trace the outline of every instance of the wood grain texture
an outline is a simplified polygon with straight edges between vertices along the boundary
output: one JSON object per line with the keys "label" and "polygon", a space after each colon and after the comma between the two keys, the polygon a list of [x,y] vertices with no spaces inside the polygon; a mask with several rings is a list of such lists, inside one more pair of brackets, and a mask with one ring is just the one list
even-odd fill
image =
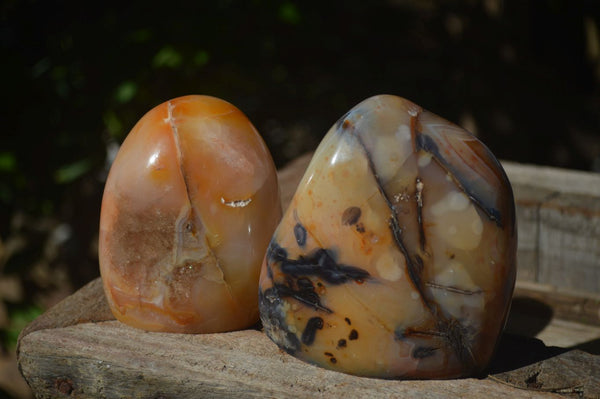
{"label": "wood grain texture", "polygon": [[[592,294],[600,294],[600,174],[547,167],[531,166],[502,161],[515,195],[518,231],[518,279],[552,285],[560,289],[580,291]],[[600,315],[594,321],[600,323]]]}
{"label": "wood grain texture", "polygon": [[527,186],[513,184],[513,190],[515,199],[516,207],[518,242],[517,262],[518,266],[517,273],[517,280],[537,281],[538,276],[539,254],[538,248],[539,244],[540,209],[542,204],[556,194],[554,191]]}
{"label": "wood grain texture", "polygon": [[342,398],[384,398],[404,396],[426,398],[461,397],[470,398],[480,397],[483,391],[490,398],[553,397],[549,393],[526,391],[502,384],[490,379],[467,379],[440,381],[394,381],[355,377],[306,364],[282,352],[260,331],[248,330],[222,334],[190,335],[140,332],[115,321],[98,323],[88,323],[56,330],[41,330],[26,336],[21,344],[29,350],[20,359],[26,378],[41,398],[59,396],[61,390],[75,397],[186,398],[204,397],[227,398],[260,397],[289,398],[301,397]]}
{"label": "wood grain texture", "polygon": [[559,194],[542,204],[540,209],[539,242],[539,272],[537,281],[546,284],[593,293],[600,293],[600,198],[571,194]]}
{"label": "wood grain texture", "polygon": [[[19,339],[18,358],[20,370],[38,397],[122,398],[274,397],[281,398],[306,397],[348,398],[363,397],[377,398],[402,397],[436,398],[449,397],[480,398],[539,398],[562,397],[557,394],[588,398],[597,397],[600,351],[600,328],[559,321],[556,316],[584,315],[583,321],[600,324],[600,300],[594,295],[535,282],[541,273],[538,262],[543,256],[539,246],[544,206],[563,194],[545,180],[542,188],[531,186],[536,180],[527,169],[528,184],[516,183],[517,214],[531,224],[522,233],[528,253],[520,254],[519,262],[536,262],[518,284],[507,333],[502,336],[497,354],[485,378],[438,381],[394,381],[356,377],[318,368],[300,361],[282,352],[259,330],[249,330],[220,334],[197,335],[150,333],[128,327],[114,320],[103,293],[100,279],[96,279],[45,313],[23,330]],[[310,159],[308,155],[300,158],[279,173],[283,207],[287,206]],[[589,196],[581,186],[577,195]],[[544,337],[545,343],[534,336]],[[596,234],[592,228],[587,234]]]}
{"label": "wood grain texture", "polygon": [[[551,392],[580,397],[600,398],[600,356],[592,356],[580,350],[571,350],[552,357],[544,361],[531,364],[516,370],[492,376],[492,379],[506,384],[510,386],[539,391]],[[583,369],[587,372],[582,373]]]}
{"label": "wood grain texture", "polygon": [[501,163],[513,185],[527,186],[559,193],[576,194],[591,197],[595,197],[600,198],[600,175],[597,173],[543,166],[523,164],[509,161],[502,161]]}

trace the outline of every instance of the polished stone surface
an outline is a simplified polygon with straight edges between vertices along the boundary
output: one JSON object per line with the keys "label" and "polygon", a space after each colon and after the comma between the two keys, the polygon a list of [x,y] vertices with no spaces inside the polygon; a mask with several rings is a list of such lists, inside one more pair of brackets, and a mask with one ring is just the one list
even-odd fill
{"label": "polished stone surface", "polygon": [[510,185],[502,168],[490,151],[470,133],[402,98],[386,95],[367,99],[352,109],[333,126],[319,146],[269,246],[260,278],[260,304],[261,318],[267,335],[284,350],[301,359],[323,367],[358,375],[388,378],[448,378],[477,374],[489,363],[506,318],[515,281],[516,236],[514,202]]}
{"label": "polished stone surface", "polygon": [[269,241],[281,216],[275,168],[269,152],[262,139],[245,115],[232,105],[222,100],[206,96],[187,96],[168,101],[151,110],[137,123],[124,142],[112,166],[105,188],[101,214],[99,248],[100,266],[106,295],[115,317],[123,322],[146,330],[184,332],[217,332],[244,328],[258,322],[257,286],[261,263]]}

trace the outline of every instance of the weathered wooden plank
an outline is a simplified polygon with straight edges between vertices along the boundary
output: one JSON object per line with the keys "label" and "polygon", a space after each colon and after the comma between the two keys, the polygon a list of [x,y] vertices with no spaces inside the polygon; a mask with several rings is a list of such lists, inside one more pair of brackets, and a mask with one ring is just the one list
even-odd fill
{"label": "weathered wooden plank", "polygon": [[562,193],[541,204],[540,213],[539,238],[539,272],[537,282],[572,289],[582,290],[587,292],[600,293],[600,197],[592,197],[583,195]]}
{"label": "weathered wooden plank", "polygon": [[600,398],[600,357],[591,355],[578,350],[571,350],[552,357],[544,361],[525,366],[519,369],[491,376],[493,380],[500,381],[510,386],[542,392],[552,392],[579,397]]}
{"label": "weathered wooden plank", "polygon": [[554,285],[559,288],[584,291],[590,293],[600,294],[600,174],[547,167],[524,165],[503,161],[503,165],[514,189],[516,202],[519,239],[518,262],[519,266],[518,279]]}
{"label": "weathered wooden plank", "polygon": [[171,398],[214,397],[218,398],[259,397],[291,398],[295,397],[360,398],[418,397],[425,398],[460,397],[470,398],[480,397],[483,391],[489,398],[553,397],[547,393],[524,391],[500,384],[491,379],[463,379],[443,381],[394,381],[355,377],[319,368],[302,362],[282,352],[259,331],[249,330],[221,334],[191,335],[140,332],[113,320],[112,322],[89,323],[53,330],[41,330],[30,334],[23,339],[22,347],[29,349],[21,355],[21,366],[26,378],[41,398],[58,396],[62,392],[76,397],[137,398],[158,397]]}
{"label": "weathered wooden plank", "polygon": [[[82,397],[193,397],[205,395],[215,397],[296,397],[300,396],[357,397],[371,396],[377,391],[383,397],[406,395],[426,397],[439,397],[456,394],[462,397],[477,397],[480,390],[488,391],[490,397],[541,397],[542,392],[511,390],[499,385],[495,379],[505,379],[522,364],[527,366],[565,350],[546,347],[543,343],[520,336],[505,336],[498,351],[505,355],[493,365],[500,372],[487,380],[473,379],[442,381],[387,381],[354,377],[320,369],[301,362],[281,352],[260,331],[250,330],[224,334],[196,335],[149,333],[127,327],[116,321],[98,323],[88,322],[100,316],[106,317],[107,308],[99,278],[57,306],[65,312],[48,312],[36,320],[20,340],[19,362],[23,374],[39,397],[58,397],[61,392]],[[577,340],[577,328],[565,329],[560,336],[566,346],[572,343],[581,344]],[[600,339],[600,328],[587,327],[584,340]],[[526,387],[526,381],[513,376],[508,382],[521,388]],[[530,315],[517,303],[512,313],[524,312],[526,320]],[[562,388],[546,379],[544,383],[547,389]],[[580,372],[586,381],[589,363]],[[600,358],[586,353],[588,363]],[[586,385],[578,384],[577,391],[585,393]],[[76,318],[68,309],[78,309]],[[545,330],[557,330],[548,325]],[[523,361],[523,353],[529,357]]]}
{"label": "weathered wooden plank", "polygon": [[[491,381],[477,379],[456,380],[456,381],[402,382],[362,379],[319,369],[300,362],[277,350],[277,348],[258,330],[205,336],[147,333],[124,326],[118,322],[94,323],[93,320],[112,318],[102,292],[101,281],[98,278],[39,318],[24,333],[20,341],[19,363],[23,374],[39,397],[59,397],[64,392],[76,397],[197,397],[202,394],[213,397],[298,397],[298,396],[358,397],[372,394],[371,389],[382,394],[378,397],[390,397],[391,395],[421,395],[421,397],[441,397],[448,394],[477,397],[480,389],[489,392],[489,397],[543,397],[544,391],[511,390],[497,384],[496,378],[520,388],[528,387],[526,381],[532,376],[521,370],[518,377],[509,373],[520,364],[531,366],[532,360],[543,359],[555,353],[538,341],[530,341],[522,336],[509,336],[502,341],[500,351],[505,358],[495,363],[508,363],[508,366],[493,366],[501,370],[510,370],[488,377]],[[581,346],[581,343],[599,341],[600,329],[572,323],[563,327],[564,322],[547,319],[541,335],[548,337],[547,345]],[[528,320],[531,325],[532,310],[523,307],[523,302],[515,302],[510,319],[519,314],[521,320]],[[519,315],[516,323],[508,321],[511,332],[530,333],[527,328],[519,330]],[[542,381],[546,389],[563,389],[564,385],[556,385],[547,378]],[[262,383],[273,367],[279,373],[265,385]],[[587,385],[575,384],[576,391],[584,397]],[[587,366],[580,373],[584,381],[595,381],[587,376]],[[536,317],[544,318],[539,309],[532,309]],[[320,391],[318,386],[311,383],[321,383],[324,388]],[[524,353],[533,358],[521,360]],[[250,376],[250,381],[244,381],[243,376]],[[299,367],[304,374],[296,375]],[[180,351],[185,356],[178,360]],[[218,360],[219,367],[212,365]],[[520,378],[524,372],[527,378]]]}
{"label": "weathered wooden plank", "polygon": [[592,197],[600,198],[600,175],[597,173],[534,165],[522,164],[509,161],[501,161],[502,165],[508,176],[511,184],[533,187],[540,189],[561,193],[577,194]]}
{"label": "weathered wooden plank", "polygon": [[[62,392],[80,397],[158,397],[151,394],[158,392],[164,397],[195,397],[200,393],[217,397],[237,397],[270,396],[274,397],[323,396],[349,396],[341,387],[347,387],[359,397],[374,389],[385,397],[396,395],[431,395],[426,397],[441,397],[444,393],[476,396],[478,389],[485,389],[492,397],[532,397],[528,391],[511,390],[476,379],[439,382],[394,382],[359,378],[326,371],[305,364],[281,352],[260,332],[253,330],[231,333],[199,336],[149,333],[133,329],[116,322],[95,323],[94,321],[112,318],[102,291],[101,279],[97,279],[37,319],[23,332],[19,348],[19,363],[24,376],[38,397],[58,397]],[[583,334],[571,325],[566,327],[549,319],[545,331],[550,346],[559,342],[565,346],[600,339],[600,328],[583,326]],[[519,366],[521,353],[535,354],[533,359],[542,359],[548,355],[547,348],[538,342],[536,350],[532,351],[533,344],[525,338],[512,338],[502,340],[501,353],[512,353],[510,358],[498,361]],[[530,320],[531,313],[517,301],[510,318],[520,314],[521,320]],[[259,369],[267,376],[272,372],[269,367],[273,367],[281,378],[272,380],[265,386],[262,381],[267,377],[258,377]],[[519,315],[516,322],[509,322],[509,331],[527,334],[527,329],[519,331]],[[513,375],[500,373],[490,378],[494,384],[500,379]],[[513,384],[518,380],[522,389],[526,383],[513,376],[508,383]],[[243,381],[242,375],[229,375],[238,372],[251,376],[251,381]],[[325,389],[321,391],[311,381],[322,381]],[[217,370],[210,364],[217,360],[221,362]],[[181,351],[183,359],[176,360]],[[294,387],[285,385],[291,380]],[[219,376],[214,373],[226,373]]]}
{"label": "weathered wooden plank", "polygon": [[517,264],[518,264],[517,275],[517,280],[537,281],[539,260],[539,253],[538,249],[539,243],[540,208],[542,204],[557,193],[554,191],[523,185],[513,184],[513,190],[515,198],[517,223],[518,241]]}

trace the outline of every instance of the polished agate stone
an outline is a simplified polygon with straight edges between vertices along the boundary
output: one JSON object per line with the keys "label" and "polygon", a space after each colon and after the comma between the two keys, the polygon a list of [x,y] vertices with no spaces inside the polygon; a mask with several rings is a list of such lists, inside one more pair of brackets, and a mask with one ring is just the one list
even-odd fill
{"label": "polished agate stone", "polygon": [[321,142],[289,206],[270,243],[260,277],[260,312],[266,334],[282,349],[302,360],[327,368],[356,375],[386,378],[450,378],[477,374],[489,363],[506,320],[515,280],[516,235],[514,202],[511,188],[502,167],[489,150],[470,133],[406,100],[395,96],[383,95],[367,99],[352,109],[335,124]]}
{"label": "polished agate stone", "polygon": [[244,328],[258,322],[258,298],[257,287],[261,264],[270,239],[281,215],[275,168],[270,153],[256,130],[243,113],[228,102],[210,96],[186,96],[163,103],[150,111],[137,123],[124,142],[112,166],[106,183],[101,210],[99,245],[99,260],[104,289],[111,309],[117,319],[132,326],[147,330],[194,333],[218,332]]}

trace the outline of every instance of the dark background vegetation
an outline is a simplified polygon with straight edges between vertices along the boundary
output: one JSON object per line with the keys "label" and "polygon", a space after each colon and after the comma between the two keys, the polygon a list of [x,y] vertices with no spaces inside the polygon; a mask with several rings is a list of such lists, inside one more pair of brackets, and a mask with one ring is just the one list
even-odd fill
{"label": "dark background vegetation", "polygon": [[[0,32],[2,84],[2,128],[0,150],[0,349],[7,356],[14,352],[17,333],[32,317],[98,275],[96,244],[101,196],[111,158],[131,127],[150,108],[173,97],[189,94],[207,94],[227,99],[248,115],[265,139],[279,168],[303,152],[314,149],[328,128],[353,105],[372,95],[383,93],[398,94],[475,132],[500,159],[600,172],[600,2],[571,0],[482,0],[290,1],[231,1],[103,2],[28,0],[0,2]],[[0,395],[26,395],[23,391],[0,382]]]}

